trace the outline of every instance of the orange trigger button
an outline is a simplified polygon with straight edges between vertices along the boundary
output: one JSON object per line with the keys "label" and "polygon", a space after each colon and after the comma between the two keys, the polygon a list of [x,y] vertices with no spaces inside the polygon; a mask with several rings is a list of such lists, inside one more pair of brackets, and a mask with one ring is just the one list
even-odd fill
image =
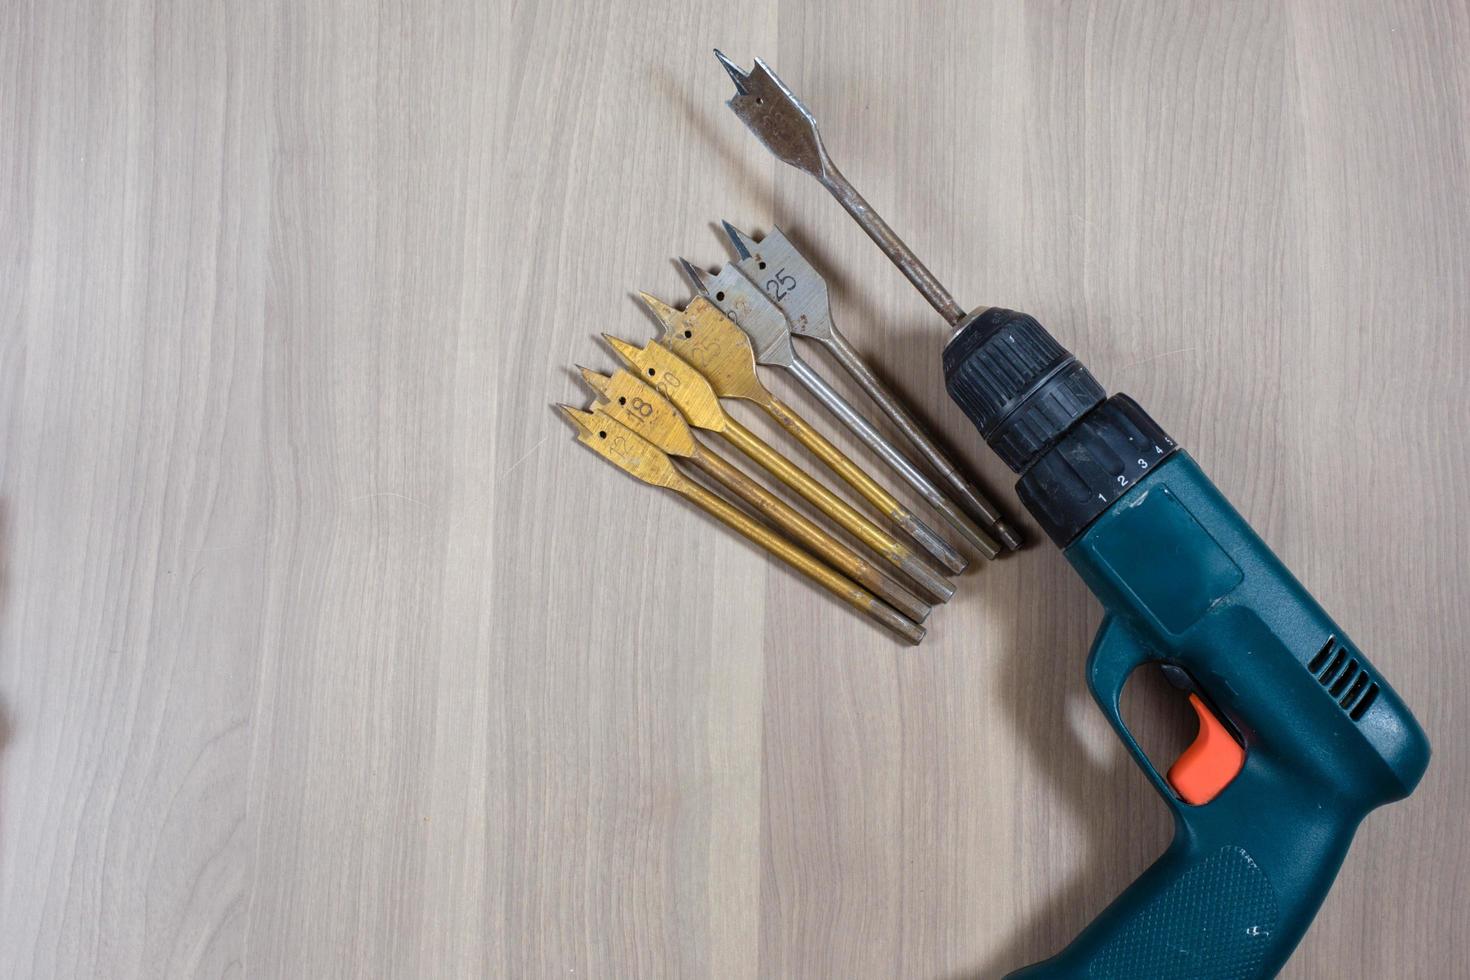
{"label": "orange trigger button", "polygon": [[1181,798],[1188,803],[1198,805],[1209,802],[1230,783],[1243,767],[1245,752],[1196,693],[1189,693],[1189,700],[1198,717],[1199,729],[1194,742],[1181,754],[1167,773],[1168,781]]}

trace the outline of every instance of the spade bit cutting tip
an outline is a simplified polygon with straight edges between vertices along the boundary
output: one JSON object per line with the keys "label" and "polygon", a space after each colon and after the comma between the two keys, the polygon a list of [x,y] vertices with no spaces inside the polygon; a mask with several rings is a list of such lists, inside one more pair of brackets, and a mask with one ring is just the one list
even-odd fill
{"label": "spade bit cutting tip", "polygon": [[641,349],[614,337],[603,335],[636,375],[669,399],[692,426],[716,432],[913,581],[930,597],[947,602],[956,588],[922,558],[755,435],[724,411],[711,384],[699,371],[669,349],[653,341]]}
{"label": "spade bit cutting tip", "polygon": [[745,94],[747,90],[744,85],[746,73],[740,69],[725,55],[718,49],[714,49],[714,54],[725,68],[735,85],[739,94]]}
{"label": "spade bit cutting tip", "polygon": [[812,114],[764,62],[757,58],[750,72],[741,71],[723,54],[715,52],[738,90],[726,104],[767,149],[782,161],[813,176],[829,190],[869,236],[899,268],[924,297],[953,326],[966,315],[947,290],[830,161]]}
{"label": "spade bit cutting tip", "polygon": [[993,549],[994,541],[976,526],[975,520],[987,526],[1013,550],[1021,541],[993,506],[948,457],[892,391],[887,388],[833,321],[828,287],[824,278],[778,228],[758,240],[725,221],[723,227],[739,257],[736,266],[784,315],[792,333],[819,342],[870,397],[946,485],[961,507],[957,509],[930,484],[933,494],[916,485],[916,489],[974,546],[987,550],[978,536],[983,534]]}
{"label": "spade bit cutting tip", "polygon": [[622,368],[609,377],[589,372],[589,381],[600,394],[597,411],[615,418],[679,462],[684,460],[726,488],[800,546],[876,594],[915,622],[923,622],[931,612],[928,604],[723,458],[697,440],[674,405],[628,370]]}
{"label": "spade bit cutting tip", "polygon": [[707,274],[695,266],[687,259],[681,257],[677,259],[686,276],[697,291],[703,293],[707,291],[706,286]]}
{"label": "spade bit cutting tip", "polygon": [[658,299],[647,292],[639,291],[638,295],[640,299],[659,321],[662,329],[674,329],[680,318],[680,311]]}
{"label": "spade bit cutting tip", "polygon": [[576,365],[577,369],[582,379],[590,388],[599,393],[604,393],[606,384],[610,380],[609,376],[601,374],[581,365]]}
{"label": "spade bit cutting tip", "polygon": [[615,419],[601,412],[585,412],[563,405],[559,409],[578,427],[578,440],[614,465],[643,481],[677,493],[731,529],[792,566],[848,605],[892,631],[911,644],[918,644],[925,636],[925,629],[889,607],[856,583],[832,570],[717,495],[682,475],[666,454]]}
{"label": "spade bit cutting tip", "polygon": [[[702,295],[736,324],[749,337],[758,363],[786,369],[861,441],[931,505],[960,530],[985,557],[994,558],[1001,550],[993,538],[969,521],[959,521],[962,513],[894,443],[799,355],[792,340],[792,325],[784,311],[733,262],[700,280]],[[770,270],[756,272],[763,276],[772,271],[782,273],[779,283],[771,287],[780,295],[792,285],[787,270]]]}
{"label": "spade bit cutting tip", "polygon": [[722,219],[721,224],[741,259],[749,259],[752,254],[752,247],[755,243],[736,228],[727,220]]}
{"label": "spade bit cutting tip", "polygon": [[607,333],[602,333],[601,335],[605,342],[626,362],[631,363],[631,357],[638,349],[631,344]]}
{"label": "spade bit cutting tip", "polygon": [[833,168],[812,115],[764,62],[757,58],[751,71],[742,70],[720,51],[715,50],[715,54],[735,85],[737,93],[726,103],[771,153],[784,162],[825,182],[827,172]]}

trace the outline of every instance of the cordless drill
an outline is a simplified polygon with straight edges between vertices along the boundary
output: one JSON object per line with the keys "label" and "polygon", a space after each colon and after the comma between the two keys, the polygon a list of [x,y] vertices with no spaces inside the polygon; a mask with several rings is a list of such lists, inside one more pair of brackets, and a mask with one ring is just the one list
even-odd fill
{"label": "cordless drill", "polygon": [[[962,319],[943,351],[946,388],[1000,458],[1018,474],[1018,497],[1105,607],[1105,614],[1087,663],[1087,683],[1104,714],[1175,817],[1175,837],[1166,852],[1057,955],[1013,977],[1257,977],[1274,975],[1298,944],[1336,876],[1357,826],[1370,809],[1408,796],[1423,775],[1431,752],[1426,736],[1398,695],[1165,430],[1126,394],[1108,395],[1084,366],[1029,315],[992,307]],[[1120,693],[1132,670],[1145,662],[1163,665],[1172,683],[1187,690],[1200,724],[1199,735],[1165,776],[1156,771],[1119,716]]]}
{"label": "cordless drill", "polygon": [[[1169,435],[1126,394],[1108,396],[1088,371],[1031,316],[993,307],[968,314],[832,162],[810,111],[761,59],[746,71],[718,51],[714,52],[737,89],[727,105],[776,157],[819,180],[954,330],[942,354],[947,388],[993,450],[1018,474],[1017,495],[1104,605],[1106,614],[1087,663],[1087,682],[1110,723],[1175,816],[1176,834],[1168,850],[1061,952],[1012,976],[1115,978],[1254,978],[1274,975],[1298,944],[1338,871],[1358,823],[1372,808],[1408,796],[1427,769],[1428,739],[1400,698]],[[1156,771],[1119,717],[1119,695],[1133,668],[1155,662],[1188,696],[1201,724],[1196,740],[1163,776]]]}

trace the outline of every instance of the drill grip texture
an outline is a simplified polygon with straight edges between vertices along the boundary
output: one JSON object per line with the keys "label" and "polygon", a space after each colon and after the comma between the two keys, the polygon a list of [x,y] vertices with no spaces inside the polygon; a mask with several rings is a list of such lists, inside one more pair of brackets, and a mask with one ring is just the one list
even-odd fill
{"label": "drill grip texture", "polygon": [[1132,669],[1157,658],[1118,620],[1111,617],[1103,624],[1090,659],[1089,682],[1101,708],[1175,816],[1175,836],[1169,848],[1060,953],[1048,960],[1012,974],[1012,978],[1059,978],[1186,980],[1271,977],[1280,969],[1300,940],[1335,879],[1366,805],[1321,805],[1312,788],[1305,791],[1291,771],[1257,754],[1217,798],[1200,807],[1180,802],[1148,760],[1120,719],[1119,696]]}

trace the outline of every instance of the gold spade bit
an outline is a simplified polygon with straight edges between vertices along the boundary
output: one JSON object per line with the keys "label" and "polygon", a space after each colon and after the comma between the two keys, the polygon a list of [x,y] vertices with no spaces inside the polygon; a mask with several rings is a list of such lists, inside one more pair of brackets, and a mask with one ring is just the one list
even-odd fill
{"label": "gold spade bit", "polygon": [[855,583],[833,571],[726,501],[680,473],[666,454],[615,419],[598,412],[585,412],[561,404],[560,409],[578,429],[578,440],[621,469],[645,483],[677,493],[725,525],[788,563],[844,602],[913,644],[920,643],[926,631],[886,605]]}
{"label": "gold spade bit", "polygon": [[[955,573],[966,568],[966,560],[839,449],[762,384],[757,373],[754,350],[746,332],[705,297],[697,296],[682,312],[645,293],[639,295],[661,323],[662,331],[659,340],[704,374],[719,397],[745,400],[756,404],[859,493]],[[994,559],[1001,551],[995,539],[950,506],[946,514],[986,558]],[[935,489],[933,498],[943,501]]]}
{"label": "gold spade bit", "polygon": [[956,589],[942,574],[891,534],[886,532],[739,423],[724,411],[708,381],[696,370],[670,350],[651,340],[642,350],[618,338],[603,333],[604,339],[630,367],[674,404],[693,427],[715,431],[912,580],[931,598],[947,603]]}
{"label": "gold spade bit", "polygon": [[584,381],[601,396],[595,410],[617,419],[677,461],[684,460],[717,481],[811,553],[876,594],[915,622],[924,622],[931,608],[913,593],[780,499],[712,450],[700,443],[676,408],[657,391],[623,368],[609,376],[578,366]]}

